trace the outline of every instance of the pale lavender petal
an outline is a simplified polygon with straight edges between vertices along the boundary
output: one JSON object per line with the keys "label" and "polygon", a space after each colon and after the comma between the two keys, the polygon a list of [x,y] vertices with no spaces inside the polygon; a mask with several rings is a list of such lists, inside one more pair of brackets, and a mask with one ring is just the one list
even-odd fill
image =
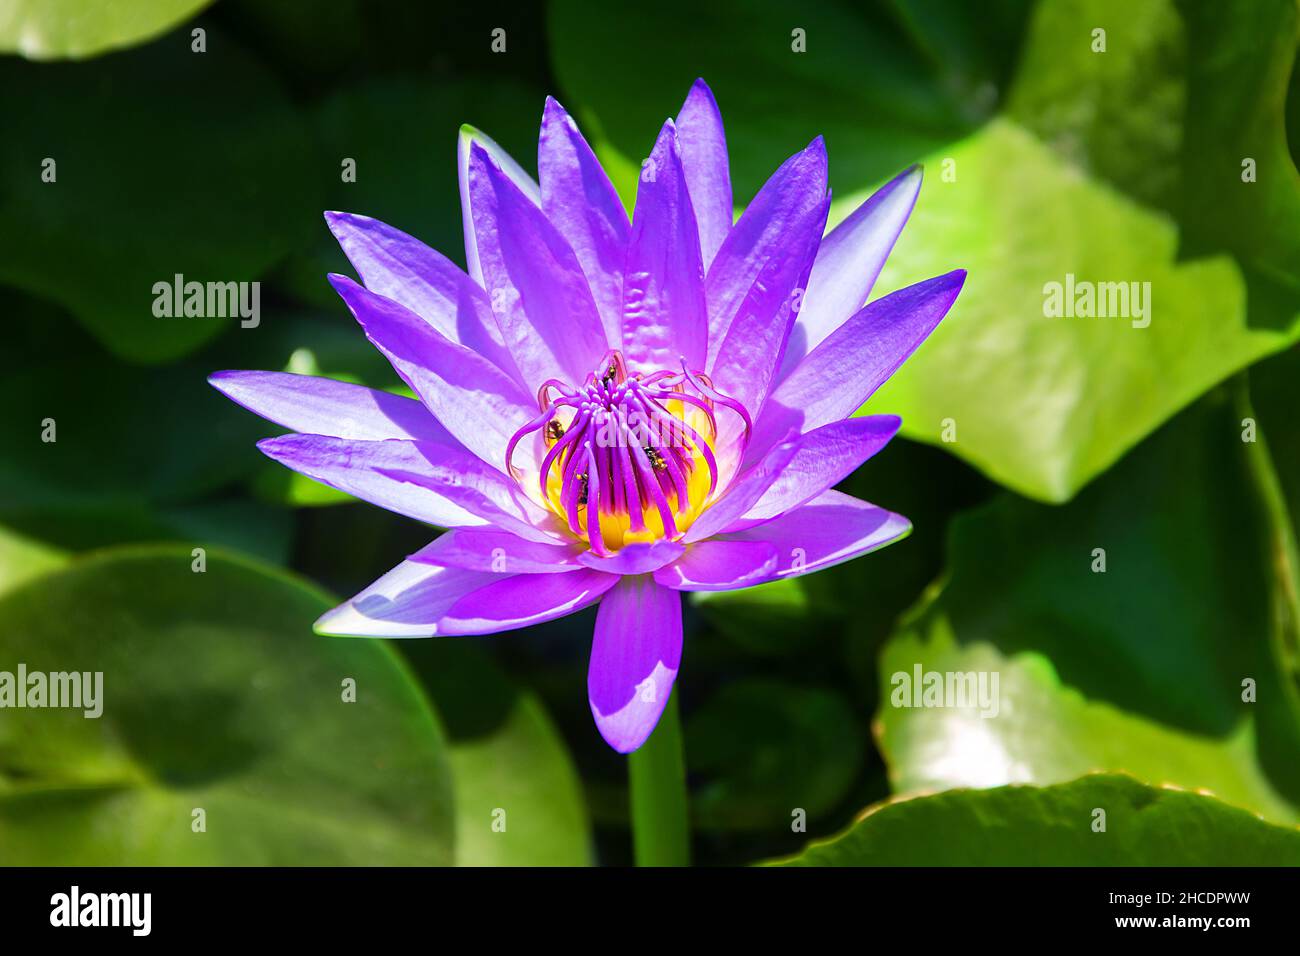
{"label": "pale lavender petal", "polygon": [[460,344],[488,359],[511,376],[518,376],[513,361],[503,344],[486,292],[452,262],[420,241],[378,220],[363,216],[337,212],[326,212],[325,217],[330,228],[367,288],[402,305],[429,323],[451,342]]}
{"label": "pale lavender petal", "polygon": [[443,527],[472,527],[492,525],[520,536],[545,543],[562,537],[552,515],[526,497],[516,482],[466,452],[431,443],[398,440],[376,441],[354,441],[314,435],[293,434],[259,441],[258,448],[269,457],[320,482],[400,514]]}
{"label": "pale lavender petal", "polygon": [[504,340],[524,381],[537,386],[554,376],[578,383],[594,370],[608,348],[604,328],[583,270],[571,247],[534,202],[494,164],[487,152],[476,143],[470,147],[469,186],[483,280]]}
{"label": "pale lavender petal", "polygon": [[912,526],[906,518],[840,492],[827,490],[805,504],[763,524],[715,541],[766,543],[775,549],[777,556],[776,566],[770,573],[769,579],[793,576],[818,571],[862,555],[900,539],[910,532]]}
{"label": "pale lavender petal", "polygon": [[830,334],[773,391],[754,425],[754,433],[747,455],[755,458],[792,430],[805,432],[854,414],[936,327],[949,310],[962,287],[966,273],[960,270],[904,288],[871,303]]}
{"label": "pale lavender petal", "polygon": [[627,754],[639,748],[652,733],[668,700],[680,663],[683,636],[680,594],[657,584],[648,576],[631,576],[616,579],[619,583],[603,597],[597,617],[588,674],[589,702],[598,728],[604,739],[617,751]]}
{"label": "pale lavender petal", "polygon": [[[886,445],[902,424],[897,415],[874,415],[834,422],[804,434],[793,441],[795,451],[775,480],[743,515],[745,524],[768,520],[800,505],[841,481]],[[723,531],[739,530],[734,523]]]}
{"label": "pale lavender petal", "polygon": [[590,551],[583,552],[577,559],[583,565],[609,573],[622,575],[650,573],[675,560],[684,553],[685,547],[677,542],[661,540],[653,542],[639,542],[626,545],[613,555],[602,557]]}
{"label": "pale lavender petal", "polygon": [[[453,342],[398,303],[365,289],[346,277],[331,275],[330,279],[372,341],[448,431],[481,460],[503,471],[507,446],[514,433],[536,417],[537,405],[515,380],[485,358]],[[534,468],[535,443],[527,443],[519,455],[519,464]]]}
{"label": "pale lavender petal", "polygon": [[672,121],[666,122],[640,176],[623,288],[622,346],[630,367],[648,370],[676,367],[684,356],[690,369],[702,369],[708,345],[708,323],[698,234]]}
{"label": "pale lavender petal", "polygon": [[315,631],[323,635],[408,638],[434,636],[437,632],[436,623],[460,598],[501,576],[453,568],[445,568],[405,561],[349,600],[326,613],[315,624]]}
{"label": "pale lavender petal", "polygon": [[721,115],[711,90],[703,79],[696,79],[678,115],[676,123],[683,168],[698,226],[703,265],[707,270],[732,227],[734,210],[729,170],[729,160]]}
{"label": "pale lavender petal", "polygon": [[687,591],[714,591],[744,588],[768,579],[776,569],[778,556],[772,545],[762,541],[730,541],[716,538],[691,544],[685,555],[670,565],[657,570],[654,574],[655,581],[666,587]]}
{"label": "pale lavender petal", "polygon": [[468,529],[461,528],[448,531],[424,548],[407,558],[412,562],[502,574],[531,574],[568,572],[580,568],[577,559],[580,549],[577,543],[564,544],[530,541],[504,531]]}
{"label": "pale lavender petal", "polygon": [[489,634],[545,622],[570,614],[597,601],[619,581],[619,577],[584,568],[565,574],[514,575],[488,584],[458,600],[438,622],[438,633],[448,635]]}
{"label": "pale lavender petal", "polygon": [[822,138],[817,136],[807,148],[791,157],[770,177],[728,234],[711,265],[706,278],[706,299],[709,311],[709,368],[742,304],[769,260],[787,255],[788,235],[804,233],[799,227],[810,219],[824,215],[823,208],[827,193],[827,156]]}
{"label": "pale lavender petal", "polygon": [[486,134],[470,125],[461,125],[458,141],[458,169],[463,225],[464,241],[468,274],[479,286],[484,286],[483,277],[477,245],[476,232],[469,181],[469,169],[471,148],[476,145],[485,150],[492,159],[532,202],[540,205],[541,197],[539,185],[511,156]]}
{"label": "pale lavender petal", "polygon": [[424,440],[455,446],[460,445],[419,400],[325,378],[280,372],[231,370],[213,373],[207,380],[215,388],[240,405],[268,420],[295,431],[361,440],[407,439]]}
{"label": "pale lavender petal", "polygon": [[918,165],[909,168],[879,189],[825,237],[818,252],[783,364],[782,377],[843,322],[861,308],[914,207],[921,186],[922,170]]}
{"label": "pale lavender petal", "polygon": [[538,163],[542,210],[571,246],[586,276],[611,348],[617,348],[621,339],[623,275],[630,230],[627,214],[611,182],[573,120],[558,102],[548,96],[539,141]]}

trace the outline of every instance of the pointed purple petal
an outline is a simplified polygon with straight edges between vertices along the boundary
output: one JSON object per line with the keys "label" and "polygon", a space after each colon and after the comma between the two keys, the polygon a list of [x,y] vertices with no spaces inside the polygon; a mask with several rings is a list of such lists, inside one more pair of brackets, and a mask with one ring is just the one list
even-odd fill
{"label": "pointed purple petal", "polygon": [[733,219],[733,199],[729,171],[729,160],[721,115],[711,90],[703,79],[696,79],[678,115],[676,123],[684,173],[697,220],[703,265],[707,270],[732,227]]}
{"label": "pointed purple petal", "polygon": [[803,505],[759,526],[715,540],[735,542],[761,542],[771,545],[777,553],[777,562],[769,577],[773,579],[815,572],[865,554],[902,538],[910,532],[911,526],[906,518],[840,492],[829,489]]}
{"label": "pointed purple petal", "polygon": [[[398,303],[365,289],[346,277],[330,276],[332,282],[370,338],[446,429],[483,461],[501,471],[505,468],[505,450],[512,435],[536,417],[536,404],[514,379],[478,354],[447,339],[427,323]],[[531,443],[520,454],[520,464],[533,467]]]}
{"label": "pointed purple petal", "polygon": [[525,196],[514,182],[493,163],[487,152],[475,143],[470,151],[469,180],[479,259],[487,291],[503,337],[523,380],[534,387],[557,375],[571,382],[581,382],[595,367],[608,348],[604,328],[583,271],[571,247],[532,200]]}
{"label": "pointed purple petal", "polygon": [[358,440],[410,439],[431,441],[456,447],[460,445],[420,402],[406,397],[326,378],[279,372],[230,370],[213,373],[207,380],[215,388],[240,405],[260,416],[292,430]]}
{"label": "pointed purple petal", "polygon": [[502,574],[531,574],[568,572],[578,569],[577,557],[579,550],[577,545],[543,543],[524,539],[508,532],[462,528],[448,531],[424,548],[407,558],[410,562]]}
{"label": "pointed purple petal", "polygon": [[617,347],[621,336],[623,272],[630,232],[628,217],[611,182],[573,120],[558,102],[548,96],[543,119],[539,144],[538,166],[541,185],[541,205],[545,214],[572,248],[586,276],[600,315],[609,347]]}
{"label": "pointed purple petal", "polygon": [[692,369],[702,369],[707,349],[708,324],[698,233],[681,165],[681,158],[672,121],[666,122],[641,173],[624,278],[623,299],[622,347],[630,365],[643,370],[676,367],[683,356]]}
{"label": "pointed purple petal", "polygon": [[588,675],[589,701],[598,729],[610,746],[624,754],[639,748],[651,734],[669,698],[680,663],[682,643],[681,595],[658,585],[649,576],[625,577],[602,599],[596,623]]}
{"label": "pointed purple petal", "polygon": [[909,168],[879,189],[825,237],[818,252],[781,371],[782,377],[843,322],[860,310],[914,207],[921,186],[922,170],[918,165]]}
{"label": "pointed purple petal", "polygon": [[504,345],[485,291],[448,259],[418,240],[380,221],[368,217],[338,212],[326,212],[325,217],[330,228],[367,288],[402,305],[429,323],[451,342],[460,344],[486,358],[514,378],[518,374]]}
{"label": "pointed purple petal", "polygon": [[952,306],[964,283],[965,271],[959,270],[896,291],[866,306],[822,341],[775,389],[756,421],[748,454],[755,457],[794,429],[803,433],[854,414],[936,327]]}
{"label": "pointed purple petal", "polygon": [[728,234],[711,265],[706,278],[706,299],[709,310],[709,340],[710,362],[717,354],[740,307],[769,260],[786,255],[788,237],[811,217],[824,216],[823,206],[827,193],[827,158],[823,141],[819,136],[809,146],[786,161],[768,180]]}
{"label": "pointed purple petal", "polygon": [[587,569],[579,569],[566,574],[516,575],[490,583],[458,600],[438,622],[438,633],[450,635],[489,634],[545,622],[570,614],[595,602],[619,581],[618,577]]}
{"label": "pointed purple petal", "polygon": [[[806,433],[794,440],[795,451],[776,480],[742,516],[746,523],[768,520],[802,504],[841,481],[886,445],[898,431],[902,420],[896,415],[874,415],[835,422]],[[724,530],[734,530],[734,525]]]}
{"label": "pointed purple petal", "polygon": [[678,590],[693,591],[713,591],[743,588],[769,579],[777,565],[777,553],[772,545],[761,541],[730,541],[715,538],[693,544],[681,559],[655,572],[654,579],[661,585]]}
{"label": "pointed purple petal", "polygon": [[[718,387],[756,415],[761,410],[778,371],[796,316],[796,304],[808,278],[824,228],[829,205],[828,195],[818,210],[791,223],[786,234],[783,252],[767,261],[744,298],[714,361],[711,373]],[[738,424],[732,416],[721,436],[722,443],[730,443],[739,436]]]}
{"label": "pointed purple petal", "polygon": [[443,527],[472,527],[492,525],[526,538],[547,543],[561,537],[550,514],[524,496],[516,482],[467,453],[429,443],[398,440],[376,441],[353,441],[314,435],[293,434],[258,442],[258,448],[274,460],[327,485],[400,514]]}
{"label": "pointed purple petal", "polygon": [[317,633],[336,636],[360,636],[406,638],[434,636],[437,632],[436,623],[462,596],[487,584],[500,576],[465,570],[436,567],[405,561],[348,601],[326,613],[316,623],[314,628]]}
{"label": "pointed purple petal", "polygon": [[539,185],[511,156],[486,134],[467,124],[461,127],[457,145],[459,185],[462,209],[464,239],[468,274],[479,286],[484,286],[483,276],[480,264],[469,183],[469,167],[471,148],[476,145],[485,150],[495,163],[519,188],[522,194],[540,206],[541,197]]}

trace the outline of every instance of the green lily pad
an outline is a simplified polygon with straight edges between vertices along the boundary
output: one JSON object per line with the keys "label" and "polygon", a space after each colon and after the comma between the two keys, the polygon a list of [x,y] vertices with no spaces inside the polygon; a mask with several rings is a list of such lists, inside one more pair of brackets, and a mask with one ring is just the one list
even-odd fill
{"label": "green lily pad", "polygon": [[[0,668],[5,670],[102,672],[102,716],[88,719],[80,709],[0,709],[0,855],[7,863],[52,865],[447,864],[453,860],[453,801],[449,759],[442,730],[407,668],[380,642],[323,640],[311,633],[311,623],[330,603],[326,596],[296,580],[218,551],[208,553],[205,573],[194,573],[187,549],[160,547],[104,552],[10,592],[0,599]],[[355,681],[355,702],[344,701],[346,680]],[[206,831],[197,832],[200,808]]]}
{"label": "green lily pad", "polygon": [[1290,517],[1293,523],[1300,522],[1300,416],[1296,413],[1300,405],[1300,348],[1294,348],[1252,368],[1250,375],[1250,391],[1258,418],[1258,423],[1268,440],[1270,454],[1274,461],[1285,496]]}
{"label": "green lily pad", "polygon": [[[1230,260],[1220,257],[1183,261],[1188,255],[1229,248],[1250,264],[1294,284],[1300,260],[1293,252],[1300,182],[1283,136],[1285,91],[1296,49],[1296,10],[1287,0],[1257,4],[1242,18],[1210,2],[1124,4],[1123,0],[1067,0],[1038,5],[1029,25],[1019,68],[1001,119],[969,140],[930,154],[928,187],[879,284],[880,293],[958,264],[970,270],[961,300],[935,336],[880,394],[874,406],[903,414],[905,434],[940,444],[1015,490],[1044,501],[1064,501],[1197,395],[1240,368],[1297,340],[1297,310],[1265,317]],[[1129,312],[1114,318],[1050,318],[1046,313],[1047,283],[1067,283],[1067,274],[1089,283],[1150,283],[1151,324]],[[1242,157],[1258,159],[1258,183],[1242,183]],[[956,441],[942,440],[947,421],[955,425]]]}
{"label": "green lily pad", "polygon": [[[0,521],[31,538],[71,550],[144,540],[194,540],[233,547],[278,562],[287,556],[292,515],[258,502],[210,498],[264,466],[253,444],[277,429],[234,406],[206,384],[207,373],[231,363],[231,356],[206,353],[163,369],[145,370],[106,360],[97,350],[83,350],[76,336],[67,335],[49,359],[7,369],[0,379],[0,400],[9,411],[0,421],[0,440],[7,452],[0,460]],[[63,316],[25,308],[19,300],[14,321],[21,330],[28,319],[44,322],[50,330],[77,331]],[[35,341],[23,346],[27,355],[45,352]]]}
{"label": "green lily pad", "polygon": [[437,640],[403,643],[402,648],[445,719],[455,792],[457,866],[583,866],[592,863],[592,837],[580,781],[562,737],[536,694],[513,683],[474,641]]}
{"label": "green lily pad", "polygon": [[1102,180],[1151,207],[1167,209],[1174,207],[1179,186],[1184,114],[1188,94],[1186,75],[1186,30],[1172,0],[1146,0],[1138,5],[1120,0],[1060,0],[1037,5],[1029,25],[1017,77],[1009,92],[1004,113],[1053,149],[1057,156],[1094,179]]}
{"label": "green lily pad", "polygon": [[831,839],[812,843],[799,856],[774,862],[783,866],[1300,866],[1300,830],[1268,824],[1246,812],[1205,796],[1173,789],[1149,787],[1123,775],[1092,775],[1050,787],[1007,786],[991,790],[957,790],[870,807],[847,831]]}
{"label": "green lily pad", "polygon": [[66,562],[67,556],[64,552],[33,539],[28,538],[7,528],[0,527],[0,593],[7,591],[60,566]]}
{"label": "green lily pad", "polygon": [[134,0],[128,3],[85,3],[80,0],[11,0],[0,7],[0,52],[20,54],[31,59],[83,58],[143,42],[188,19],[210,4],[213,0]]}
{"label": "green lily pad", "polygon": [[1188,29],[1188,99],[1182,163],[1183,185],[1179,213],[1200,248],[1229,248],[1244,261],[1295,290],[1300,284],[1300,173],[1288,145],[1286,113],[1300,36],[1300,15],[1293,0],[1268,0],[1232,6],[1201,0],[1182,0],[1178,5]]}
{"label": "green lily pad", "polygon": [[801,809],[809,820],[824,815],[845,798],[858,775],[870,746],[867,731],[847,700],[833,690],[753,677],[725,684],[688,716],[685,746],[692,778],[691,819],[697,829],[733,831],[788,827],[794,812]]}
{"label": "green lily pad", "polygon": [[[1153,430],[1223,378],[1296,340],[1300,325],[1292,315],[1284,328],[1256,327],[1247,318],[1245,286],[1237,267],[1228,256],[1176,263],[1177,231],[1168,219],[1079,174],[1023,129],[1000,119],[938,158],[955,162],[956,182],[930,181],[881,278],[882,292],[960,264],[970,274],[956,306],[928,341],[870,401],[866,409],[902,414],[904,434],[948,449],[1015,491],[1045,501],[1064,502]],[[1106,299],[1109,317],[1054,312],[1053,301],[1073,287],[1076,307],[1090,290]]]}
{"label": "green lily pad", "polygon": [[[1270,585],[1262,537],[1251,513],[1251,489],[1243,467],[1242,426],[1227,403],[1208,399],[1171,423],[1066,507],[1051,507],[1006,497],[955,522],[949,548],[950,571],[945,586],[904,621],[880,654],[877,732],[896,792],[1019,783],[1052,784],[1095,770],[1126,771],[1147,782],[1204,790],[1275,821],[1300,820],[1300,778],[1294,765],[1295,728],[1286,699],[1275,684],[1277,665],[1270,646]],[[953,694],[927,700],[914,689],[933,675],[968,674],[985,681],[986,696]],[[1246,681],[1253,683],[1255,700],[1247,700]]]}
{"label": "green lily pad", "polygon": [[[182,282],[255,282],[320,223],[318,184],[326,172],[312,162],[309,131],[273,76],[224,35],[210,29],[205,53],[191,53],[189,36],[173,36],[143,48],[92,63],[36,64],[10,58],[0,62],[0,109],[6,117],[5,149],[0,155],[0,281],[64,305],[116,356],[156,364],[181,356],[224,331],[254,339],[260,330],[241,316],[156,316],[156,284]],[[252,306],[252,286],[247,286],[245,304]],[[259,289],[259,309],[270,304]]]}

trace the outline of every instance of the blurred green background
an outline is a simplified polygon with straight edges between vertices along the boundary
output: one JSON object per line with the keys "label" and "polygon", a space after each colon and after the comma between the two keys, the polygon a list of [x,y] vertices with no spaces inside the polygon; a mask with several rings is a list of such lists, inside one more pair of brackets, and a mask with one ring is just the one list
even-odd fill
{"label": "blurred green background", "polygon": [[[868,407],[904,416],[903,436],[846,483],[846,490],[911,517],[916,532],[895,547],[824,573],[691,603],[681,681],[695,861],[707,865],[797,857],[801,863],[1300,863],[1300,589],[1293,517],[1300,513],[1300,194],[1295,0],[1145,0],[883,0],[855,3],[421,4],[379,0],[145,0],[89,5],[70,0],[2,0],[0,13],[0,575],[0,669],[105,671],[105,713],[0,709],[0,863],[617,864],[630,862],[625,766],[592,726],[584,688],[593,612],[504,636],[387,643],[312,636],[314,617],[427,542],[428,529],[287,473],[252,446],[275,429],[220,397],[204,381],[217,368],[285,369],[399,387],[323,278],[349,269],[320,218],[326,208],[377,216],[464,263],[455,160],[457,127],[472,122],[535,170],[536,130],[548,92],[575,114],[629,204],[640,160],[697,75],[711,84],[724,114],[739,207],[786,156],[825,135],[837,221],[907,164],[927,166],[919,205],[873,295],[959,267],[970,277],[950,317]],[[202,281],[261,281],[261,321],[154,317],[152,285],[178,273]],[[891,674],[924,670],[997,672],[1001,712],[891,707]],[[1044,283],[1078,280],[1151,283],[1152,322],[1044,316]],[[1110,814],[1106,837],[1091,828],[1097,806]]]}

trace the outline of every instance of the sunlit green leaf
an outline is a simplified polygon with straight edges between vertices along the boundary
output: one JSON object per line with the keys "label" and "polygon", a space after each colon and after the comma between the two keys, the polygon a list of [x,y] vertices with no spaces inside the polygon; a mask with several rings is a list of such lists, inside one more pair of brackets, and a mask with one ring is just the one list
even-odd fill
{"label": "sunlit green leaf", "polygon": [[[110,551],[39,579],[0,598],[0,646],[6,671],[22,663],[29,672],[102,672],[102,716],[88,719],[79,709],[0,709],[0,858],[10,864],[149,865],[206,864],[439,864],[452,862],[452,783],[443,732],[405,666],[380,642],[322,639],[311,632],[311,621],[331,603],[323,594],[297,581],[216,551],[207,553],[205,570],[196,573],[190,552],[179,547]],[[348,682],[355,682],[355,702],[347,701]]]}
{"label": "sunlit green leaf", "polygon": [[[1277,669],[1269,646],[1269,577],[1242,460],[1242,430],[1231,409],[1214,402],[1199,405],[1173,422],[1067,507],[1041,506],[1009,497],[956,522],[950,546],[950,574],[942,593],[922,604],[885,647],[879,662],[879,737],[896,792],[1015,783],[1054,784],[1096,769],[1127,771],[1143,780],[1211,791],[1224,800],[1282,822],[1300,820],[1300,790],[1289,711],[1270,676]],[[927,699],[920,690],[935,679],[952,689]],[[968,687],[965,698],[957,696],[959,679]]]}
{"label": "sunlit green leaf", "polygon": [[473,641],[438,641],[406,642],[403,648],[446,723],[455,792],[456,818],[456,864],[463,866],[577,866],[590,864],[592,855],[590,828],[580,783],[564,742],[536,694],[516,686]]}
{"label": "sunlit green leaf", "polygon": [[1046,788],[1014,786],[982,791],[958,790],[874,806],[840,836],[812,843],[802,854],[776,863],[803,866],[1291,866],[1300,865],[1300,830],[1268,824],[1242,810],[1194,793],[1146,786],[1124,775],[1094,775]]}
{"label": "sunlit green leaf", "polygon": [[0,52],[17,53],[32,59],[82,58],[142,42],[186,20],[210,4],[213,0],[120,0],[116,2],[89,3],[84,0],[6,0],[0,7]]}

